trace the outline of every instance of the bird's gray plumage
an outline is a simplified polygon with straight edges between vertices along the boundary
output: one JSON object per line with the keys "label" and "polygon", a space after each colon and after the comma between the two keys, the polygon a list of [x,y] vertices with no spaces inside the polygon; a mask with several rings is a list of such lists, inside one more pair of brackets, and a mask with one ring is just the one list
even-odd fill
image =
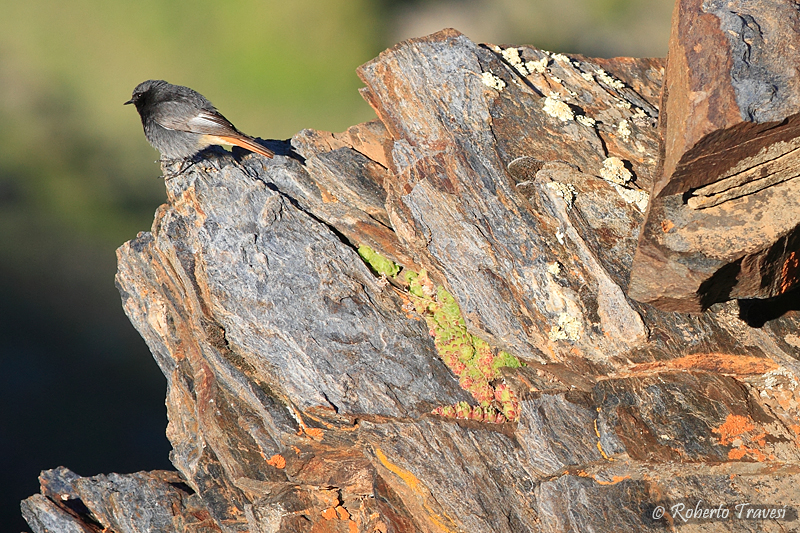
{"label": "bird's gray plumage", "polygon": [[126,104],[134,104],[140,115],[146,138],[166,159],[185,159],[193,156],[205,148],[214,144],[235,144],[272,158],[272,152],[260,145],[251,137],[241,132],[216,109],[207,99],[197,92],[187,87],[170,84],[163,80],[148,80],[139,84],[134,90],[131,98]]}

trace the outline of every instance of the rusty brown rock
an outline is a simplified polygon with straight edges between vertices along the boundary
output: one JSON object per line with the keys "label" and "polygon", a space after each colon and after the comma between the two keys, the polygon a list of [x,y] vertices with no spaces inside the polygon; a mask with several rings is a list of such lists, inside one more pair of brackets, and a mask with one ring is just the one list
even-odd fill
{"label": "rusty brown rock", "polygon": [[[657,159],[657,98],[663,73],[661,60],[602,60],[548,53],[531,47],[478,46],[453,29],[399,44],[360,69],[366,97],[381,119],[338,134],[302,131],[269,161],[249,154],[236,163],[222,153],[167,181],[168,202],[158,210],[153,228],[119,248],[118,284],[126,313],[146,341],[166,378],[171,459],[185,484],[151,484],[147,474],[136,477],[138,490],[170,502],[176,514],[203,511],[202,518],[223,532],[430,532],[457,531],[510,533],[602,530],[663,531],[667,522],[652,519],[655,506],[684,498],[729,505],[742,501],[797,506],[800,421],[800,320],[796,311],[751,305],[748,312],[763,319],[760,329],[748,326],[735,303],[716,304],[704,315],[678,315],[630,300],[625,291]],[[432,415],[433,407],[475,402],[437,353],[430,326],[410,303],[414,295],[370,272],[354,249],[365,243],[411,270],[423,268],[456,298],[468,332],[518,357],[527,366],[501,369],[495,380],[518,398],[518,419],[500,424]],[[30,524],[69,519],[83,527],[123,527],[99,487],[135,486],[121,477],[81,478],[59,475],[69,487],[85,488],[66,499],[91,511],[76,514],[46,486],[25,504]],[[726,522],[725,530],[751,531],[750,523]],[[779,530],[783,522],[758,523],[762,530]],[[770,501],[758,500],[761,487],[769,487]]]}
{"label": "rusty brown rock", "polygon": [[722,1],[679,0],[675,7],[660,120],[662,154],[650,209],[631,275],[630,296],[668,310],[696,312],[706,309],[710,304],[732,298],[770,298],[789,292],[800,280],[797,259],[800,254],[800,182],[800,110],[800,73],[793,67],[800,44],[800,14],[794,1]]}

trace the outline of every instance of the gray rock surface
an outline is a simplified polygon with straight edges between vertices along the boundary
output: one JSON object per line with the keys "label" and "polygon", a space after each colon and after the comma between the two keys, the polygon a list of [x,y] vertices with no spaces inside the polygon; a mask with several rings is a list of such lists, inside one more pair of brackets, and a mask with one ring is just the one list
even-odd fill
{"label": "gray rock surface", "polygon": [[[117,281],[126,313],[149,346],[168,381],[167,403],[172,460],[185,487],[155,473],[78,478],[63,471],[43,475],[43,491],[22,504],[35,533],[60,520],[67,527],[124,529],[135,508],[142,516],[136,527],[170,518],[175,524],[220,531],[481,532],[663,530],[676,518],[652,519],[656,506],[678,500],[796,506],[800,409],[798,313],[779,313],[755,329],[740,318],[736,303],[718,304],[701,317],[664,312],[626,297],[627,280],[657,159],[657,97],[663,72],[661,60],[597,60],[551,54],[529,47],[505,49],[476,45],[456,31],[450,30],[402,43],[361,68],[365,96],[380,118],[339,135],[302,131],[269,161],[255,155],[214,153],[184,173],[167,179],[168,202],[157,211],[152,229],[119,248]],[[499,369],[488,385],[517,398],[517,410],[504,424],[429,414],[437,407],[480,403],[459,385],[457,365],[441,353],[444,326],[421,311],[421,301],[437,311],[446,300],[437,285],[449,290],[460,307],[467,333],[520,359],[526,366]],[[370,270],[355,250],[365,244],[415,273],[425,268],[433,282],[419,293],[401,275],[387,280]],[[684,525],[686,531],[782,531],[787,521],[732,521]],[[61,493],[87,509],[72,515]]]}

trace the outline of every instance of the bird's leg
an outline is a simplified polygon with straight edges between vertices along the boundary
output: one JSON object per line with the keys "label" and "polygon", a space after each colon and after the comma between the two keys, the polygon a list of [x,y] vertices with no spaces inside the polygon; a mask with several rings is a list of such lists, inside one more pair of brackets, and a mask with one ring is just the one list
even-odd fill
{"label": "bird's leg", "polygon": [[162,170],[165,179],[172,179],[182,174],[188,170],[199,161],[195,155],[194,156],[189,158],[166,158],[162,157],[161,162]]}

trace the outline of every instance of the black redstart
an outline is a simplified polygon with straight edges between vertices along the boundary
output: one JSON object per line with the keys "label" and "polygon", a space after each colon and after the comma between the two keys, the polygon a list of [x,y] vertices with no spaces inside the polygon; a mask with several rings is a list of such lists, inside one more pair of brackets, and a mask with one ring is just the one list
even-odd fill
{"label": "black redstart", "polygon": [[138,85],[134,90],[131,99],[124,104],[134,104],[141,117],[145,135],[150,144],[159,151],[164,159],[188,159],[211,145],[236,145],[269,158],[273,157],[274,153],[256,142],[253,138],[241,132],[229,121],[202,95],[187,87],[170,84],[162,80],[148,80]]}

